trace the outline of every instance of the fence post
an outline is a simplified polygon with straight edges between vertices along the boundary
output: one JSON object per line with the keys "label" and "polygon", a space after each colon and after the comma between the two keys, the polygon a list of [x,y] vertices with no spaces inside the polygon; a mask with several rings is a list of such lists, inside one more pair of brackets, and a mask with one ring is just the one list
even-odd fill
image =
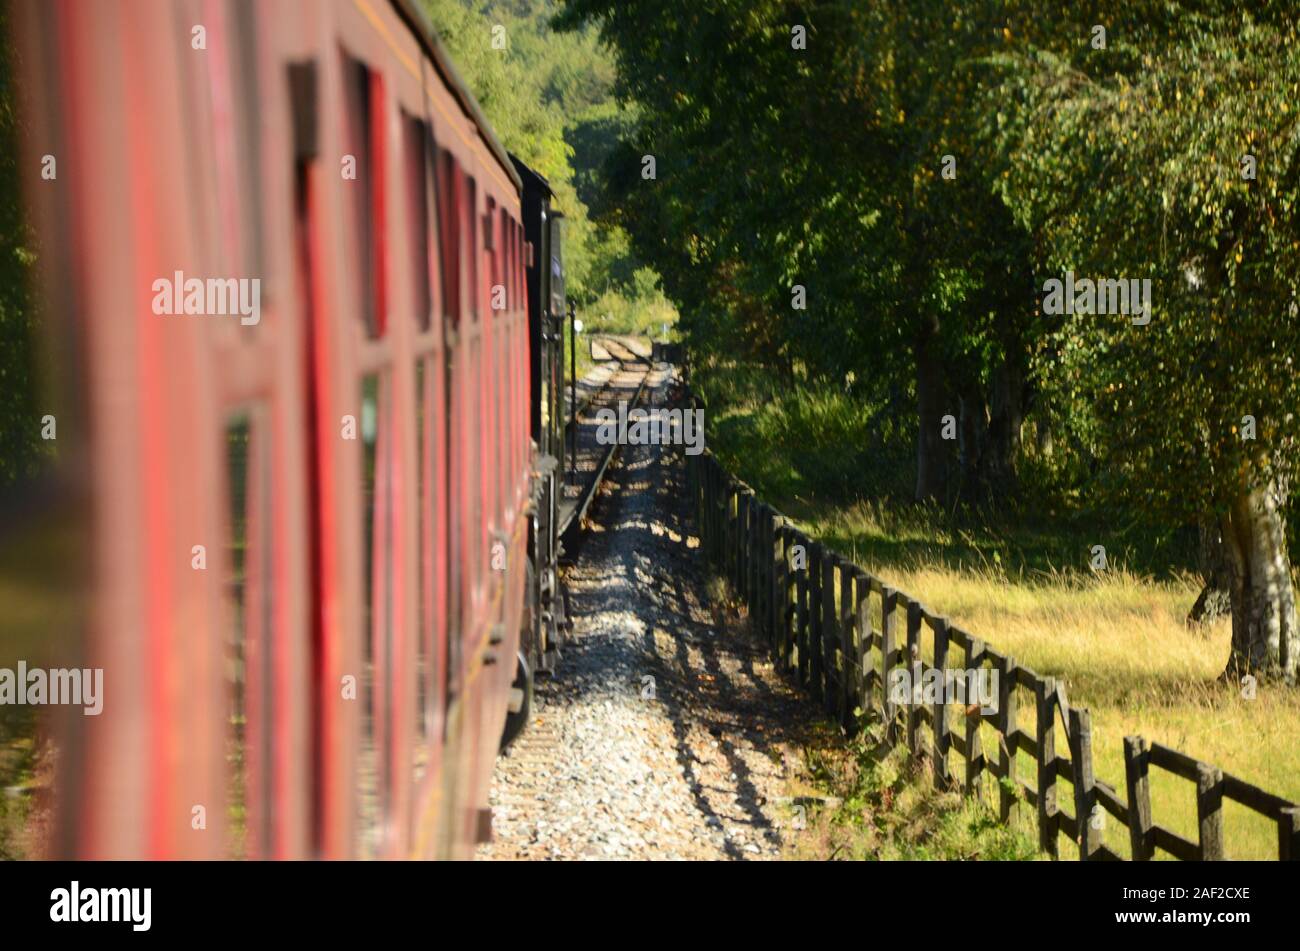
{"label": "fence post", "polygon": [[795,643],[800,684],[811,693],[813,667],[809,645],[812,639],[812,597],[813,555],[810,543],[803,535],[795,536],[795,544],[803,551],[803,566],[796,572],[797,622]]}
{"label": "fence post", "polygon": [[732,565],[731,580],[733,593],[739,594],[741,590],[741,559],[743,548],[743,535],[741,518],[742,493],[738,484],[733,484],[731,491],[732,495],[731,503],[728,514],[732,525],[732,550],[731,557]]}
{"label": "fence post", "polygon": [[1000,760],[1002,781],[999,785],[999,813],[1001,821],[1008,822],[1012,820],[1019,797],[1016,764],[1018,750],[1016,693],[1015,684],[1017,665],[1013,658],[1007,657],[999,678],[999,718],[1002,741],[1000,745]]}
{"label": "fence post", "polygon": [[772,589],[775,585],[776,564],[772,557],[772,545],[775,533],[776,515],[771,506],[764,503],[759,509],[759,517],[758,552],[755,558],[758,562],[758,601],[761,608],[759,615],[759,623],[762,627],[764,643],[771,648],[776,625],[772,623]]}
{"label": "fence post", "polygon": [[790,669],[793,658],[793,650],[797,635],[798,601],[798,577],[791,565],[790,541],[792,529],[784,517],[778,527],[778,539],[777,550],[780,561],[780,589],[778,600],[781,612],[781,629],[778,642],[780,667],[784,670]]}
{"label": "fence post", "polygon": [[748,580],[748,559],[750,548],[750,521],[751,495],[743,489],[738,491],[737,504],[738,538],[736,590],[740,598],[745,604],[747,612],[751,607]]}
{"label": "fence post", "polygon": [[1153,856],[1151,837],[1152,820],[1148,772],[1148,745],[1146,740],[1139,736],[1124,737],[1124,748],[1131,856],[1134,861],[1149,861]]}
{"label": "fence post", "polygon": [[822,596],[822,571],[823,549],[819,542],[811,542],[808,547],[809,557],[809,639],[808,647],[809,663],[809,686],[811,695],[814,701],[820,704],[823,698],[823,679],[822,616],[821,612]]}
{"label": "fence post", "polygon": [[935,774],[941,788],[947,788],[951,783],[948,761],[949,745],[949,731],[947,694],[948,682],[947,669],[949,646],[949,622],[947,618],[936,618],[931,625],[934,636],[934,666],[940,679],[939,696],[932,710],[934,745],[934,764]]}
{"label": "fence post", "polygon": [[840,639],[839,630],[836,587],[836,566],[839,559],[830,549],[824,549],[822,561],[822,642],[824,681],[823,706],[826,713],[830,716],[838,718],[838,701],[841,694],[839,674],[836,665],[836,651]]}
{"label": "fence post", "polygon": [[906,734],[908,746],[911,751],[913,759],[918,760],[923,756],[918,735],[920,712],[921,671],[922,665],[919,648],[921,616],[921,605],[914,601],[908,601],[906,616],[906,663],[910,671],[908,701],[906,716]]}
{"label": "fence post", "polygon": [[854,715],[857,693],[857,681],[860,674],[860,665],[855,665],[856,652],[855,641],[856,587],[858,583],[858,572],[855,565],[843,560],[840,566],[840,598],[839,620],[841,663],[841,726],[849,733],[853,732],[856,724]]}
{"label": "fence post", "polygon": [[748,555],[749,571],[749,588],[751,602],[749,612],[752,628],[765,639],[763,592],[764,557],[762,557],[766,515],[765,514],[766,505],[755,496],[751,496],[750,505],[750,543]]}
{"label": "fence post", "polygon": [[1093,810],[1097,807],[1092,759],[1090,717],[1086,709],[1071,708],[1069,713],[1070,723],[1070,739],[1076,820],[1076,825],[1079,836],[1080,861],[1089,861],[1100,845],[1100,830],[1094,827],[1092,821]]}
{"label": "fence post", "polygon": [[1040,848],[1053,857],[1058,857],[1057,804],[1055,738],[1055,682],[1053,677],[1044,677],[1036,694],[1037,710],[1037,743],[1039,750],[1037,784]]}
{"label": "fence post", "polygon": [[891,693],[890,675],[894,651],[895,633],[895,613],[897,605],[897,591],[885,586],[882,593],[882,616],[881,645],[882,655],[881,676],[883,716],[886,727],[886,740],[890,743],[895,742],[897,734],[897,711]]}
{"label": "fence post", "polygon": [[716,512],[717,503],[716,476],[717,467],[714,458],[710,455],[705,469],[704,480],[705,504],[703,513],[705,536],[705,549],[707,559],[711,565],[716,568],[717,562],[717,535]]}
{"label": "fence post", "polygon": [[732,580],[732,537],[733,533],[731,515],[732,494],[730,485],[724,475],[720,474],[720,501],[721,505],[719,514],[721,534],[720,545],[721,545],[719,563],[721,575],[729,584]]}
{"label": "fence post", "polygon": [[699,508],[698,504],[697,465],[697,457],[685,454],[684,461],[685,481],[687,496],[690,503],[690,511],[693,521],[698,525]]}
{"label": "fence post", "polygon": [[734,591],[738,599],[746,603],[748,607],[744,582],[744,558],[746,547],[746,532],[747,496],[741,488],[736,489],[736,539]]}
{"label": "fence post", "polygon": [[711,516],[713,527],[712,537],[713,563],[719,575],[724,578],[726,574],[726,559],[725,536],[726,528],[724,514],[724,507],[726,503],[725,486],[720,465],[714,459],[713,500]]}
{"label": "fence post", "polygon": [[696,513],[697,529],[700,542],[701,553],[707,558],[708,552],[708,528],[707,513],[709,466],[707,456],[696,457],[697,471],[697,484]]}
{"label": "fence post", "polygon": [[756,603],[754,577],[754,567],[757,532],[757,507],[755,495],[746,489],[745,498],[745,528],[743,561],[745,569],[742,584],[749,615],[754,617]]}
{"label": "fence post", "polygon": [[742,490],[739,496],[740,511],[740,543],[738,555],[739,565],[737,590],[745,604],[747,613],[752,613],[752,604],[749,583],[749,568],[752,534],[752,494],[747,490]]}
{"label": "fence post", "polygon": [[870,682],[865,671],[865,661],[870,649],[871,629],[869,604],[870,582],[865,572],[855,568],[855,598],[854,621],[857,639],[855,654],[854,705],[865,714],[871,709]]}
{"label": "fence post", "polygon": [[774,560],[774,602],[777,608],[776,622],[778,629],[776,635],[777,660],[779,668],[784,669],[788,658],[786,651],[789,639],[790,623],[790,605],[792,601],[790,591],[793,580],[790,573],[788,550],[788,523],[784,516],[777,516],[775,520],[773,549],[772,556]]}
{"label": "fence post", "polygon": [[783,646],[785,641],[784,630],[789,628],[785,608],[787,599],[784,595],[786,581],[785,572],[786,568],[784,554],[784,519],[773,510],[772,516],[770,544],[768,548],[768,557],[770,564],[770,639],[769,644],[774,662],[779,671],[783,666]]}
{"label": "fence post", "polygon": [[715,459],[714,464],[711,519],[713,527],[712,560],[719,576],[724,577],[726,573],[725,552],[725,522],[723,518],[724,488],[720,466]]}
{"label": "fence post", "polygon": [[746,529],[743,561],[745,569],[742,584],[748,612],[751,620],[755,618],[757,605],[755,577],[755,555],[757,550],[758,504],[755,495],[747,490],[745,494],[746,503],[745,507]]}
{"label": "fence post", "polygon": [[1197,767],[1197,808],[1201,857],[1202,861],[1219,861],[1224,859],[1222,824],[1223,774],[1218,768],[1198,762]]}
{"label": "fence post", "polygon": [[[967,795],[978,796],[980,791],[977,785],[981,778],[985,767],[982,749],[981,731],[982,713],[967,716],[965,726],[966,766],[966,775],[965,782]],[[984,641],[968,636],[967,666],[970,670],[979,671],[984,658],[985,646]]]}
{"label": "fence post", "polygon": [[1288,807],[1282,809],[1278,822],[1279,846],[1279,861],[1300,861],[1300,807]]}
{"label": "fence post", "polygon": [[[806,562],[807,556],[806,549],[799,541],[800,536],[792,527],[787,533],[787,540],[786,550],[791,573],[792,618],[793,622],[790,637],[790,659],[795,670],[800,672],[798,680],[801,685],[805,683],[801,666],[803,658],[801,645],[804,635],[802,631],[807,567]],[[803,567],[795,567],[796,553],[802,551],[800,558]]]}

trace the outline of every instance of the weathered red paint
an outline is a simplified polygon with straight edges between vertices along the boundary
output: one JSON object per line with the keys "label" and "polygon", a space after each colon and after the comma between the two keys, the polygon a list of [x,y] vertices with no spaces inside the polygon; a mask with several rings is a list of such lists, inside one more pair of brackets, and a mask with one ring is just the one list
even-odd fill
{"label": "weathered red paint", "polygon": [[[86,620],[85,663],[106,668],[104,714],[72,722],[64,738],[55,854],[78,857],[189,858],[228,856],[236,844],[228,821],[232,698],[225,644],[233,629],[225,427],[236,413],[250,417],[243,628],[245,651],[245,855],[274,858],[353,858],[360,849],[358,769],[364,693],[344,698],[344,677],[364,678],[362,441],[341,438],[343,416],[359,417],[362,380],[378,374],[373,628],[380,857],[469,855],[504,715],[522,611],[529,467],[527,345],[518,179],[397,3],[386,0],[287,0],[255,5],[213,0],[21,0],[16,11],[28,121],[27,168],[48,152],[59,156],[59,180],[34,190],[52,329],[71,341],[81,367],[83,443],[71,446],[93,503],[94,582]],[[232,317],[163,316],[152,313],[152,283],[175,274],[261,280],[261,320],[249,327]],[[297,164],[289,67],[314,62],[316,152]],[[346,56],[369,70],[369,168],[343,180],[340,157],[357,152]],[[366,333],[356,188],[366,188],[375,243],[373,287],[377,336]],[[435,148],[424,150],[426,207],[421,218],[407,164],[411,119],[426,124]],[[430,729],[421,732],[416,660],[424,655]],[[493,531],[507,539],[507,571],[489,570]],[[418,227],[427,229],[428,259],[402,252]],[[430,321],[420,312],[420,267],[428,270]],[[508,289],[504,312],[489,306],[495,282]],[[206,546],[207,570],[190,567],[194,545]],[[206,49],[190,45],[195,24],[206,29]],[[497,623],[504,625],[505,643],[488,644]],[[194,829],[197,806],[206,811],[206,829]]]}

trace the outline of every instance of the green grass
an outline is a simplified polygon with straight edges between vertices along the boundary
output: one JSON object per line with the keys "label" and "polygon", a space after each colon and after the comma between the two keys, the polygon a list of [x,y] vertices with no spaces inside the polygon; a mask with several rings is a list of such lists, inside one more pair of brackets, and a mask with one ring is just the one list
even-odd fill
{"label": "green grass", "polygon": [[[1190,629],[1184,619],[1199,590],[1188,533],[1125,523],[1098,512],[1048,499],[991,513],[911,504],[908,495],[913,464],[910,437],[881,421],[879,408],[844,395],[797,386],[782,389],[735,370],[695,376],[708,402],[709,445],[724,464],[811,535],[818,537],[888,583],[924,601],[927,607],[1036,672],[1065,680],[1070,704],[1091,710],[1095,774],[1124,793],[1123,736],[1136,735],[1171,746],[1293,801],[1300,801],[1300,690],[1262,685],[1249,700],[1237,684],[1220,680],[1231,646],[1228,620]],[[1151,779],[1154,821],[1196,841],[1195,784],[1158,770]],[[1225,810],[1225,844],[1229,858],[1276,858],[1276,831],[1271,822],[1230,803]],[[1126,831],[1108,817],[1103,839],[1123,855],[1129,854]],[[1106,547],[1108,569],[1097,573],[1088,567],[1093,544]],[[1072,813],[1070,785],[1062,781],[1057,799]],[[1032,729],[1033,714],[1026,695],[1021,701],[1022,723]],[[1022,753],[1017,767],[1033,783],[1032,762]],[[985,749],[994,742],[991,730],[985,733]],[[1062,856],[1074,847],[1062,841]]]}
{"label": "green grass", "polygon": [[1038,857],[1036,841],[1022,828],[1002,824],[988,802],[936,789],[927,772],[909,762],[904,747],[882,747],[880,725],[869,725],[846,745],[835,730],[825,727],[813,736],[803,751],[804,774],[793,781],[788,823],[794,833],[788,837],[788,857],[795,859],[886,860],[1031,860]]}
{"label": "green grass", "polygon": [[37,809],[36,791],[38,786],[38,753],[34,707],[0,707],[0,861],[35,857],[38,850],[30,826]]}

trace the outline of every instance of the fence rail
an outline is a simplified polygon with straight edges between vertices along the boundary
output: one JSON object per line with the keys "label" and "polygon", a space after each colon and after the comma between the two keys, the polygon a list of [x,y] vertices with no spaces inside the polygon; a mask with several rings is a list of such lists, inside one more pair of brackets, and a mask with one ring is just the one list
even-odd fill
{"label": "fence rail", "polygon": [[[1300,807],[1179,751],[1133,736],[1124,738],[1125,794],[1094,775],[1089,711],[1069,705],[1062,684],[1006,656],[797,529],[790,520],[760,499],[706,451],[686,458],[687,482],[704,554],[739,592],[778,669],[788,674],[849,731],[855,730],[858,710],[880,714],[888,743],[905,742],[913,757],[930,765],[937,783],[970,795],[980,790],[985,774],[998,779],[998,812],[1003,821],[1013,820],[1023,802],[1034,810],[1041,849],[1056,858],[1061,832],[1077,843],[1080,860],[1125,859],[1101,841],[1105,813],[1128,828],[1130,859],[1151,860],[1158,849],[1184,861],[1224,859],[1222,809],[1228,799],[1276,822],[1279,860],[1300,860]],[[943,689],[928,701],[909,692],[907,704],[897,702],[890,674],[906,668],[911,687],[944,678],[961,652],[963,670],[996,669],[999,699],[992,713],[968,702],[955,704]],[[1199,834],[1195,843],[1153,822],[1149,778],[1153,766],[1195,783]],[[1017,753],[1026,752],[1036,768],[1033,777],[1019,776]],[[1057,779],[1071,783],[1072,803],[1058,801]],[[993,728],[997,747],[984,750],[981,723]],[[1022,698],[1034,715],[1028,724],[1020,720]],[[1057,747],[1058,723],[1065,743]],[[928,640],[930,663],[921,650]]]}

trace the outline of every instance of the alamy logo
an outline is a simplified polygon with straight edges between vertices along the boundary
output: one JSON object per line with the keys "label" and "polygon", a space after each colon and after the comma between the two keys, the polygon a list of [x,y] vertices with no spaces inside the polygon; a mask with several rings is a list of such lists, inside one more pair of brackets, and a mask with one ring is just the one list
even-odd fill
{"label": "alamy logo", "polygon": [[151,888],[81,888],[79,882],[74,880],[69,888],[56,888],[51,893],[50,920],[56,922],[130,922],[136,932],[148,931],[151,926]]}
{"label": "alamy logo", "polygon": [[598,410],[595,417],[598,425],[596,438],[599,445],[683,445],[687,455],[698,455],[703,451],[704,437],[703,410],[664,409],[656,408],[649,411],[637,408],[629,410],[627,401],[620,401],[617,410],[607,407]]}
{"label": "alamy logo", "polygon": [[84,714],[92,717],[102,712],[103,700],[103,668],[88,669],[52,669],[28,668],[24,661],[19,661],[17,669],[0,668],[0,705],[82,705]]}
{"label": "alamy logo", "polygon": [[183,272],[175,271],[172,279],[160,278],[153,281],[152,288],[155,294],[152,304],[153,313],[157,315],[225,316],[239,316],[241,325],[251,326],[260,322],[260,278],[185,278]]}
{"label": "alamy logo", "polygon": [[997,713],[999,691],[999,673],[995,668],[983,667],[963,670],[928,668],[916,678],[908,667],[895,667],[890,670],[888,684],[891,702],[900,705],[942,704],[978,705],[984,715]]}
{"label": "alamy logo", "polygon": [[1073,270],[1066,270],[1064,280],[1053,278],[1046,280],[1043,288],[1045,296],[1042,307],[1043,313],[1051,315],[1074,314],[1119,314],[1131,316],[1133,325],[1144,326],[1150,322],[1152,283],[1150,279],[1118,279],[1100,278],[1095,281],[1086,277],[1076,282]]}

